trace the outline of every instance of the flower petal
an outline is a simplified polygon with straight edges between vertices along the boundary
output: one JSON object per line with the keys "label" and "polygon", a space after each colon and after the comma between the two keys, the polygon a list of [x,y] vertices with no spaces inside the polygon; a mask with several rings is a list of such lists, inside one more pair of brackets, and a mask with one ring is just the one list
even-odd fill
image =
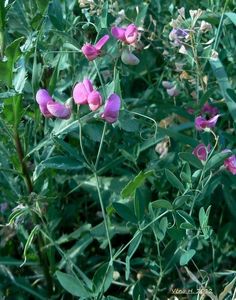
{"label": "flower petal", "polygon": [[47,103],[47,108],[50,113],[55,117],[63,119],[69,119],[71,115],[71,111],[70,107],[67,106],[58,102],[54,102],[52,101]]}
{"label": "flower petal", "polygon": [[53,100],[49,93],[46,89],[39,89],[36,94],[36,100],[39,105],[45,105],[48,103],[46,102],[52,101],[53,101]]}
{"label": "flower petal", "polygon": [[111,33],[115,38],[124,42],[126,41],[125,32],[126,32],[126,28],[116,27],[112,27],[111,32]]}
{"label": "flower petal", "polygon": [[91,61],[97,58],[100,54],[100,50],[96,49],[96,47],[88,43],[84,45],[81,50],[82,50],[83,53],[88,60]]}
{"label": "flower petal", "polygon": [[140,60],[132,53],[126,49],[125,48],[122,52],[121,57],[122,62],[127,65],[135,65],[139,64]]}
{"label": "flower petal", "polygon": [[102,99],[101,95],[97,90],[96,92],[95,90],[91,92],[88,96],[88,103],[91,110],[94,111],[98,109],[101,105],[102,103]]}
{"label": "flower petal", "polygon": [[92,83],[89,79],[84,79],[83,82],[85,88],[88,93],[91,93],[94,89]]}
{"label": "flower petal", "polygon": [[95,44],[95,48],[98,50],[99,50],[106,44],[110,37],[108,36],[110,35],[105,35]]}
{"label": "flower petal", "polygon": [[[76,104],[81,104],[79,105],[88,104],[87,99],[88,95],[88,91],[85,86],[85,84],[80,82],[76,84],[73,90],[73,98]],[[87,88],[89,88],[89,84],[86,80],[86,84]]]}
{"label": "flower petal", "polygon": [[109,123],[113,123],[117,121],[119,115],[120,105],[121,107],[121,102],[120,97],[116,94],[112,94],[107,100],[104,107],[104,111],[102,115],[100,116],[104,119]]}
{"label": "flower petal", "polygon": [[130,24],[127,28],[125,32],[125,35],[126,41],[129,45],[130,44],[134,43],[136,40],[138,35],[138,31],[136,26],[134,24]]}

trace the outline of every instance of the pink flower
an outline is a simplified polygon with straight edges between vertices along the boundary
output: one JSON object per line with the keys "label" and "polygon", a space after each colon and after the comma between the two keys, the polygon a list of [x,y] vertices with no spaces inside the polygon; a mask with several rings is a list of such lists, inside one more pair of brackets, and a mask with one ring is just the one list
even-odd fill
{"label": "pink flower", "polygon": [[138,31],[137,27],[133,24],[131,24],[126,27],[112,27],[111,32],[114,37],[119,40],[127,44],[132,44],[136,42],[138,35]]}
{"label": "pink flower", "polygon": [[80,82],[76,84],[73,90],[73,97],[76,104],[85,105],[83,104],[88,104],[91,110],[94,111],[98,109],[101,106],[102,102],[102,98],[99,92],[95,90],[94,89],[92,84],[90,80],[88,79],[84,79],[83,82]]}
{"label": "pink flower", "polygon": [[178,96],[179,94],[179,89],[178,91],[176,84],[175,86],[171,88],[166,90],[169,96],[174,97]]}
{"label": "pink flower", "polygon": [[91,43],[86,43],[81,49],[86,58],[90,61],[94,60],[95,59],[99,56],[101,55],[101,51],[102,47],[106,44],[109,39],[109,35],[104,35],[95,45],[89,44]]}
{"label": "pink flower", "polygon": [[47,118],[56,117],[62,119],[66,119],[70,118],[71,114],[71,110],[69,106],[62,104],[53,100],[53,98],[49,95],[48,91],[44,89],[40,89],[36,94],[36,100],[39,105],[40,110],[43,115]]}
{"label": "pink flower", "polygon": [[202,108],[201,112],[204,113],[206,113],[209,117],[213,117],[219,113],[219,112],[218,108],[215,107],[210,105],[207,101]]}
{"label": "pink flower", "polygon": [[91,110],[94,111],[96,110],[101,106],[102,102],[102,98],[99,92],[94,90],[90,94],[89,92],[88,99],[88,104]]}
{"label": "pink flower", "polygon": [[121,103],[120,98],[117,94],[111,94],[109,98],[107,100],[104,107],[104,111],[101,116],[104,119],[109,123],[113,123],[117,121],[119,114],[120,107]]}
{"label": "pink flower", "polygon": [[226,159],[225,158],[224,164],[225,168],[234,175],[236,175],[236,155],[233,155],[231,156]]}
{"label": "pink flower", "polygon": [[217,115],[212,118],[208,120],[207,120],[201,116],[196,117],[195,122],[195,126],[196,130],[201,131],[207,128],[213,128],[215,126],[218,119],[220,115],[219,114]]}
{"label": "pink flower", "polygon": [[84,79],[83,82],[80,82],[76,84],[73,90],[73,97],[76,104],[85,105],[83,104],[88,104],[88,97],[89,93],[90,93],[94,90],[91,81],[88,79]]}
{"label": "pink flower", "polygon": [[195,156],[200,160],[206,161],[208,153],[210,150],[210,145],[207,146],[207,147],[203,144],[202,143],[200,144],[196,147],[194,149],[192,153]]}

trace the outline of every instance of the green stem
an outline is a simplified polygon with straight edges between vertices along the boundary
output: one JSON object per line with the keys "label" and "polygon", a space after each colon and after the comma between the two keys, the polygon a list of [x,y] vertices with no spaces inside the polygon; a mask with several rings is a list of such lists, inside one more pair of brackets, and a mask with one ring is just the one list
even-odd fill
{"label": "green stem", "polygon": [[95,180],[96,178],[96,183],[98,194],[100,204],[104,221],[104,222],[108,243],[110,255],[110,263],[113,263],[113,259],[112,248],[110,237],[107,218],[105,211],[105,210],[102,198],[100,189],[98,177],[96,172],[94,172]]}
{"label": "green stem", "polygon": [[104,125],[101,139],[98,151],[96,160],[95,165],[95,169],[97,172],[98,162],[99,164],[99,159],[100,157],[103,144],[106,130],[107,126],[107,122],[105,122]]}

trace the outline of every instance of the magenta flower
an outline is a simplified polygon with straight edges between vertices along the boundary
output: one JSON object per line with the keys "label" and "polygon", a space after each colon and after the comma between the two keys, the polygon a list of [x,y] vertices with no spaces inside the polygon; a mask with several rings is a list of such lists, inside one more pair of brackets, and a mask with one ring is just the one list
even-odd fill
{"label": "magenta flower", "polygon": [[101,106],[102,102],[102,98],[99,92],[95,90],[90,80],[88,79],[84,79],[83,82],[80,82],[76,84],[73,90],[73,97],[76,104],[84,105],[85,103],[86,105],[88,104],[91,110],[94,111],[98,109]]}
{"label": "magenta flower", "polygon": [[226,159],[225,158],[224,164],[225,168],[234,175],[236,175],[236,155],[233,155],[231,156]]}
{"label": "magenta flower", "polygon": [[95,45],[89,44],[91,43],[86,43],[81,49],[86,58],[90,61],[94,60],[95,59],[99,56],[101,55],[101,51],[102,47],[106,44],[109,39],[109,35],[104,35]]}
{"label": "magenta flower", "polygon": [[85,105],[83,104],[88,104],[88,97],[89,93],[90,93],[94,90],[91,81],[88,79],[84,79],[83,82],[80,82],[76,84],[73,90],[73,97],[76,104]]}
{"label": "magenta flower", "polygon": [[219,112],[218,108],[215,107],[210,105],[207,101],[202,108],[201,112],[204,113],[206,113],[209,117],[213,117],[219,113]]}
{"label": "magenta flower", "polygon": [[70,118],[71,114],[71,110],[69,106],[62,104],[53,100],[53,98],[49,95],[48,91],[44,89],[40,89],[36,94],[36,100],[39,105],[40,110],[43,115],[47,118],[56,117],[62,119],[66,119]]}
{"label": "magenta flower", "polygon": [[113,123],[117,121],[119,114],[120,107],[121,103],[120,97],[116,94],[111,94],[109,98],[107,100],[104,107],[104,111],[101,116],[104,119],[109,123]]}
{"label": "magenta flower", "polygon": [[132,44],[136,42],[138,35],[138,31],[137,27],[133,24],[131,24],[126,27],[112,27],[111,32],[114,37],[119,40],[127,44]]}
{"label": "magenta flower", "polygon": [[196,117],[195,122],[195,126],[196,130],[201,131],[207,128],[213,128],[215,126],[218,119],[220,115],[219,114],[217,115],[212,118],[208,120],[207,120],[201,116]]}
{"label": "magenta flower", "polygon": [[207,146],[207,147],[202,143],[200,144],[196,147],[194,149],[192,153],[195,157],[196,156],[199,160],[206,161],[208,154],[208,153],[210,150],[210,145]]}
{"label": "magenta flower", "polygon": [[88,99],[88,104],[91,110],[94,111],[96,110],[101,106],[102,102],[102,98],[99,92],[94,90],[90,94],[89,92]]}

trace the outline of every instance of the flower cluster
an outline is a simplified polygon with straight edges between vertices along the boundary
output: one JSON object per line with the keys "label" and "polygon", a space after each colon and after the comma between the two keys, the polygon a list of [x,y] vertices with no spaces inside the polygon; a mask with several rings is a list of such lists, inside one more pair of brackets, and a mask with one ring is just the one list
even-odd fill
{"label": "flower cluster", "polygon": [[[130,24],[126,27],[112,27],[111,32],[112,36],[126,45],[133,46],[135,47],[135,45],[137,41],[138,35],[138,31],[137,27],[133,24]],[[82,52],[89,61],[91,61],[95,59],[100,56],[101,56],[102,52],[102,47],[106,44],[109,39],[109,35],[104,35],[95,45],[89,44],[91,43],[87,43],[81,48]],[[121,59],[124,64],[131,65],[136,65],[139,63],[139,59],[134,55],[130,49],[130,47],[128,48],[124,47],[122,50]]]}

